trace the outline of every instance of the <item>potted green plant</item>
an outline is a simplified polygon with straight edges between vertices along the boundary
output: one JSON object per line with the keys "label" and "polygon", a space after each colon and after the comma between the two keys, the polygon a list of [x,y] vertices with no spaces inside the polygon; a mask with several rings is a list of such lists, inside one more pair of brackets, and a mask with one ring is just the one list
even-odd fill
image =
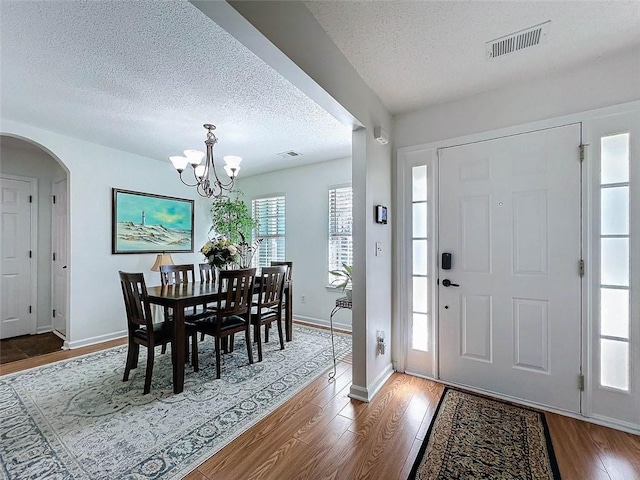
{"label": "potted green plant", "polygon": [[352,290],[351,288],[352,284],[353,266],[343,263],[341,269],[333,270],[329,272],[336,277],[331,283],[344,291],[347,298],[350,302],[352,299]]}
{"label": "potted green plant", "polygon": [[246,239],[251,237],[251,233],[253,229],[257,228],[258,222],[252,218],[251,212],[242,198],[243,194],[240,190],[234,191],[235,197],[223,197],[214,200],[210,211],[212,220],[212,225],[210,229],[218,236],[222,236],[234,244],[246,243]]}

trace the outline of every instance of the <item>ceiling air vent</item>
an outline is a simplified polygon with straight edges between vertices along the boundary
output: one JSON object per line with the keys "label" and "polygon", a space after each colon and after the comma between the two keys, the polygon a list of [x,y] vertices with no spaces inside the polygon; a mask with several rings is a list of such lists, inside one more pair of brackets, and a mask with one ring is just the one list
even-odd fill
{"label": "ceiling air vent", "polygon": [[486,43],[486,51],[487,59],[492,59],[509,54],[527,48],[541,44],[546,42],[547,29],[550,21],[543,23],[514,33],[491,41]]}
{"label": "ceiling air vent", "polygon": [[299,156],[303,155],[302,154],[291,150],[292,151],[281,152],[276,155],[282,158],[291,158]]}

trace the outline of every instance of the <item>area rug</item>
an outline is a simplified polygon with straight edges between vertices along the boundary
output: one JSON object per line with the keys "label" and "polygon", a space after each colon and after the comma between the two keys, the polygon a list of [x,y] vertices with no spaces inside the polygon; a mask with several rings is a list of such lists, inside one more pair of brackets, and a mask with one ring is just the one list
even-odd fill
{"label": "area rug", "polygon": [[559,480],[560,476],[552,446],[544,413],[452,389],[446,388],[438,406],[428,432],[412,469],[409,479],[439,480],[488,479]]}
{"label": "area rug", "polygon": [[[0,377],[0,479],[179,479],[327,371],[333,365],[331,339],[328,331],[295,325],[293,339],[281,352],[277,339],[265,344],[263,361],[249,366],[243,335],[236,335],[235,352],[223,355],[221,380],[215,380],[215,356],[211,337],[199,344],[200,371],[196,373],[187,364],[184,393],[172,394],[171,355],[156,352],[151,393],[142,396],[146,359],[142,349],[138,368],[132,371],[129,382],[122,382],[127,347],[119,347],[10,375]],[[337,356],[349,353],[351,344],[351,336],[335,333],[335,347]]]}

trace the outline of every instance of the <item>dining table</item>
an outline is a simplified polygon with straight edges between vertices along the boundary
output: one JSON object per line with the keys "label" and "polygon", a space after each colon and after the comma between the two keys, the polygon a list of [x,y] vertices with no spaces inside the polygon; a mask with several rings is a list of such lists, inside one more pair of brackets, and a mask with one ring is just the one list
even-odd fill
{"label": "dining table", "polygon": [[[169,285],[148,287],[147,290],[149,303],[172,309],[173,315],[174,340],[172,344],[173,382],[173,393],[181,393],[184,389],[185,355],[185,318],[184,313],[186,308],[215,302],[218,297],[218,285],[213,282],[191,282]],[[293,286],[291,281],[286,281],[284,286],[285,304],[285,334],[287,343],[292,340],[292,294]],[[258,293],[260,289],[259,277],[257,275],[253,293]]]}

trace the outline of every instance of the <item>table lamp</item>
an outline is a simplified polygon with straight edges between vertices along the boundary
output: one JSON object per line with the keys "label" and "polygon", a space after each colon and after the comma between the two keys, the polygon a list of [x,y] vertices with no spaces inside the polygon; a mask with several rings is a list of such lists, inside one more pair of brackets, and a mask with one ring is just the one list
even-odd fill
{"label": "table lamp", "polygon": [[152,269],[150,270],[155,272],[159,271],[161,266],[164,265],[174,265],[174,262],[170,254],[167,254],[163,252],[162,254],[158,254],[156,258],[155,262],[151,268]]}

